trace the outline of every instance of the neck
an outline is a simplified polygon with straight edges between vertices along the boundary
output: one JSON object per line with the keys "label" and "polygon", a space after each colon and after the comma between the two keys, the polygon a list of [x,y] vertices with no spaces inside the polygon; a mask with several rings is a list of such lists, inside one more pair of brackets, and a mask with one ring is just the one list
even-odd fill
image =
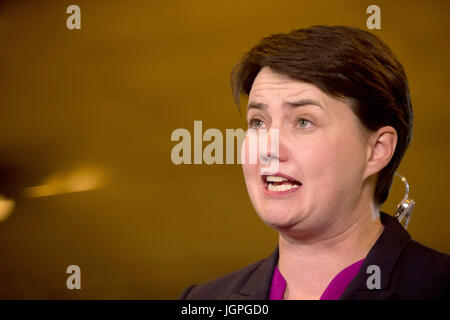
{"label": "neck", "polygon": [[288,284],[287,292],[289,292],[291,297],[296,295],[298,296],[319,297],[334,276],[340,271],[346,267],[366,257],[367,254],[382,232],[383,227],[379,218],[379,211],[372,206],[356,215],[354,220],[342,230],[336,232],[326,238],[322,238],[318,235],[316,239],[310,237],[307,241],[280,233],[279,240],[279,259],[278,266],[282,275],[286,280]]}

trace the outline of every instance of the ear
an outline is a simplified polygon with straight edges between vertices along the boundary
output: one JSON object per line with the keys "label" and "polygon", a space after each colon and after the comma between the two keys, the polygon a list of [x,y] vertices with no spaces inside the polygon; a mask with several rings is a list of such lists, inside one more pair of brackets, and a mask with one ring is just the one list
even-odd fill
{"label": "ear", "polygon": [[366,170],[364,178],[368,177],[372,175],[376,174],[384,168],[390,161],[394,154],[397,142],[397,132],[393,127],[389,126],[384,126],[375,132],[371,134],[368,140],[367,151],[367,157]]}

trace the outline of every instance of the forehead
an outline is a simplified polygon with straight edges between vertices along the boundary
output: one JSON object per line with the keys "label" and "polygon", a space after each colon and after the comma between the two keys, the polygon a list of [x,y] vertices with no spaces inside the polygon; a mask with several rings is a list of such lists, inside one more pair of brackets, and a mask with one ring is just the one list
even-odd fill
{"label": "forehead", "polygon": [[312,84],[291,78],[289,76],[274,72],[268,67],[264,67],[256,76],[249,94],[249,101],[259,101],[268,98],[272,99],[274,98],[287,99],[295,97],[305,93],[311,98],[323,99],[325,95],[321,90]]}

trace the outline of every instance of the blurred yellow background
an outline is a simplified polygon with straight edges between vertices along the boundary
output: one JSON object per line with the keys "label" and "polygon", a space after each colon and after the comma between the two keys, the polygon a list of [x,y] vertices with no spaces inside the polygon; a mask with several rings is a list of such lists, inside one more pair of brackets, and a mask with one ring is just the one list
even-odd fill
{"label": "blurred yellow background", "polygon": [[[233,104],[230,87],[230,70],[240,57],[263,37],[275,33],[320,24],[353,26],[366,29],[366,8],[373,3],[369,1],[87,1],[0,1],[0,195],[6,209],[6,199],[14,199],[12,213],[0,218],[0,298],[71,299],[176,299],[189,284],[207,281],[267,256],[277,244],[277,235],[260,221],[249,200],[240,165],[173,165],[170,156],[172,147],[171,132],[183,127],[193,132],[193,120],[203,120],[203,129],[245,128],[245,123]],[[371,31],[386,41],[404,66],[409,79],[415,118],[413,141],[399,169],[411,185],[411,196],[417,203],[408,230],[416,240],[439,251],[450,253],[449,216],[446,204],[450,160],[449,145],[449,21],[450,1],[376,1],[381,9],[381,29]],[[397,177],[390,196],[382,210],[392,215],[403,194],[403,186]],[[81,30],[68,30],[66,7],[75,3],[81,7]],[[66,268],[73,263],[81,267],[81,290],[68,290]]]}

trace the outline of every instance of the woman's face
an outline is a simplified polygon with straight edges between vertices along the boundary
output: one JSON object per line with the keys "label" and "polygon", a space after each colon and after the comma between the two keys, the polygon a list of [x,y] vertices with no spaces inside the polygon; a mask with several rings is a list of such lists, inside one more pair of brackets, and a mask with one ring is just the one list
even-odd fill
{"label": "woman's face", "polygon": [[[359,204],[363,187],[368,150],[366,144],[367,138],[358,119],[347,103],[329,96],[312,84],[292,79],[272,71],[266,67],[261,70],[254,81],[249,97],[247,116],[248,128],[266,129],[270,137],[278,129],[279,140],[278,173],[295,181],[291,183],[276,177],[269,178],[272,182],[268,183],[260,162],[256,164],[243,163],[243,170],[248,191],[252,202],[261,219],[270,226],[280,231],[302,233],[306,235],[333,229],[337,232],[356,217],[350,217]],[[247,134],[242,152],[248,153],[249,139]],[[310,103],[298,103],[302,100],[310,100]],[[276,157],[272,156],[270,161],[277,161]]]}

